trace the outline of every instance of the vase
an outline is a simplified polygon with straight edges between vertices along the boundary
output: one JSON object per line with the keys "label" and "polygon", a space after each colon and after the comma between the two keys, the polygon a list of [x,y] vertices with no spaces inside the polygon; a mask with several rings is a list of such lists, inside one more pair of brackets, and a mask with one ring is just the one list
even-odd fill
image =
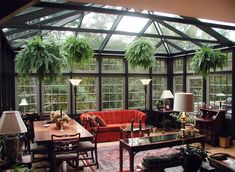
{"label": "vase", "polygon": [[59,121],[56,122],[56,127],[59,129],[61,129],[61,122]]}

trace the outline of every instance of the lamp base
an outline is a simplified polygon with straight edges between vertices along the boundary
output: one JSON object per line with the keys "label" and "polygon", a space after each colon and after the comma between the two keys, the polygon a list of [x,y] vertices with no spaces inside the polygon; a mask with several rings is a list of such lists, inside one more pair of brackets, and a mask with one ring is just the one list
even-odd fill
{"label": "lamp base", "polygon": [[17,136],[7,136],[5,139],[5,151],[7,159],[8,162],[13,163],[13,164],[17,162],[18,159],[20,154],[19,151],[20,153],[19,146],[19,137]]}

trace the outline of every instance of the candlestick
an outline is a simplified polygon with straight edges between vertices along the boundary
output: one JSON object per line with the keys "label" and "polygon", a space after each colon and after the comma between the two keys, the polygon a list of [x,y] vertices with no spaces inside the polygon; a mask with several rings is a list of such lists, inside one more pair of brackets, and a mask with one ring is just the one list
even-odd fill
{"label": "candlestick", "polygon": [[141,120],[139,120],[139,136],[142,137],[142,127]]}

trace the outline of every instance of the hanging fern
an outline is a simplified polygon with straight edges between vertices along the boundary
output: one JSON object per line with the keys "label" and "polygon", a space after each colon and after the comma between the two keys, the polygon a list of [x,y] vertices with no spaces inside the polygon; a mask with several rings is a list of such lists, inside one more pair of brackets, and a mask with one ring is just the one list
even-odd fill
{"label": "hanging fern", "polygon": [[191,62],[192,68],[196,74],[199,74],[206,78],[211,70],[222,69],[225,65],[227,63],[228,57],[227,55],[218,50],[215,50],[215,52],[212,48],[204,46],[199,49],[198,49],[196,53],[193,57]]}
{"label": "hanging fern", "polygon": [[139,38],[139,39],[133,42],[127,49],[125,53],[125,58],[132,68],[141,67],[145,69],[147,69],[151,67],[156,63],[156,59],[154,56],[154,49],[151,43],[145,39]]}
{"label": "hanging fern", "polygon": [[28,77],[33,73],[35,73],[37,78],[42,81],[45,79],[53,80],[57,78],[61,73],[61,68],[65,61],[63,54],[60,49],[61,49],[59,44],[52,38],[46,39],[48,40],[43,39],[39,36],[37,36],[32,39],[28,40],[26,45],[24,49],[23,49],[17,54],[16,59],[16,70],[20,77]]}
{"label": "hanging fern", "polygon": [[75,62],[76,63],[88,62],[92,59],[93,55],[93,51],[92,49],[86,40],[75,36],[69,36],[65,41],[64,43],[64,47],[63,47],[66,54],[67,62],[69,66],[71,71],[73,70]]}

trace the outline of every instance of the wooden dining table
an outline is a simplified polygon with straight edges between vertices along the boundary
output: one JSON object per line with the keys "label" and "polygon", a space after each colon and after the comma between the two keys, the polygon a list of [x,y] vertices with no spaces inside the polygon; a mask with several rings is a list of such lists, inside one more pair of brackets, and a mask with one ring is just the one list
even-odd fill
{"label": "wooden dining table", "polygon": [[68,123],[64,123],[63,131],[62,131],[59,129],[57,127],[55,123],[46,123],[46,121],[34,121],[34,134],[35,136],[34,141],[38,143],[39,144],[50,144],[52,140],[51,139],[51,135],[70,135],[78,133],[80,133],[80,140],[83,141],[93,140],[93,135],[81,125],[76,121],[72,119]]}

